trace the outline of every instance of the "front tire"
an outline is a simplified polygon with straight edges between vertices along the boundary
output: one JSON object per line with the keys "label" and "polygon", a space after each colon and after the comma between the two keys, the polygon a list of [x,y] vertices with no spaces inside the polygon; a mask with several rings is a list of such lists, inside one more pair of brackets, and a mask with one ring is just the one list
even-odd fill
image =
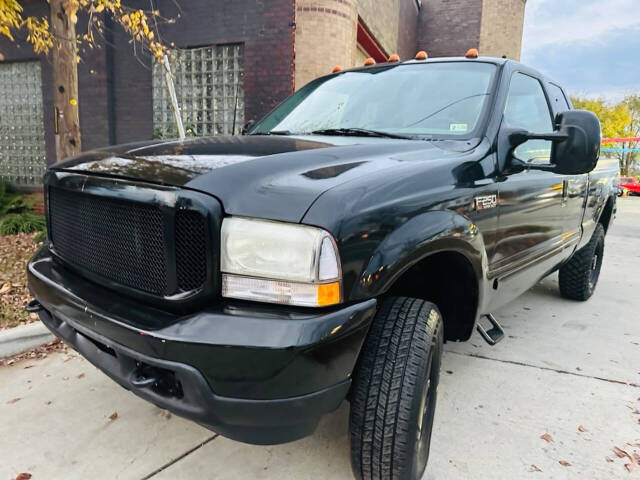
{"label": "front tire", "polygon": [[600,273],[602,263],[604,247],[605,233],[603,226],[598,223],[594,232],[588,244],[574,254],[568,262],[562,266],[559,272],[559,282],[560,292],[563,297],[574,300],[585,301],[591,297],[595,289]]}
{"label": "front tire", "polygon": [[443,343],[443,321],[435,304],[418,299],[392,296],[384,301],[374,320],[364,345],[359,367],[355,374],[350,416],[351,460],[353,472],[357,478],[362,480],[421,479],[427,463],[435,410]]}

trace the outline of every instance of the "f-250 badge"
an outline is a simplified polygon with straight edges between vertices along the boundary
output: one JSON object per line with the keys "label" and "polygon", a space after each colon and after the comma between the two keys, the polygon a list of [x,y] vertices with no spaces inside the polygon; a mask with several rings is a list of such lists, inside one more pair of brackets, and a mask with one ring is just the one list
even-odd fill
{"label": "f-250 badge", "polygon": [[475,197],[475,207],[476,211],[480,211],[491,208],[495,208],[497,205],[497,194],[492,194],[494,195],[490,195]]}

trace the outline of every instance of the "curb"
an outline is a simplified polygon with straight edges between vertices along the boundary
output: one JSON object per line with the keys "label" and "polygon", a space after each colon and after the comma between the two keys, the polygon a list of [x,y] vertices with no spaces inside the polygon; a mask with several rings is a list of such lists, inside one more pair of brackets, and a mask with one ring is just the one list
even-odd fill
{"label": "curb", "polygon": [[43,344],[53,341],[55,337],[46,327],[42,322],[35,322],[30,324],[20,326],[6,330],[0,331],[0,358],[9,357],[19,354],[37,347]]}

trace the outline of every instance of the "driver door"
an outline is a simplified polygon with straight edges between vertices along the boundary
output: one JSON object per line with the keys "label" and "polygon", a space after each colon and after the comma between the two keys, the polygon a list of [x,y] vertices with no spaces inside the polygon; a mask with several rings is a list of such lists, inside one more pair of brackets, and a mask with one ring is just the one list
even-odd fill
{"label": "driver door", "polygon": [[[562,242],[563,224],[563,194],[564,184],[562,176],[551,172],[526,170],[506,175],[498,185],[498,226],[496,246],[489,274],[502,284],[501,289],[509,290],[507,297],[521,293],[532,286],[545,272],[553,262],[548,261],[557,255],[553,253]],[[532,132],[550,132],[554,130],[551,111],[542,84],[538,79],[520,72],[515,72],[511,79],[504,113],[503,126],[525,129]],[[531,163],[549,163],[551,152],[551,142],[543,140],[529,140],[515,149],[514,156],[523,161]]]}

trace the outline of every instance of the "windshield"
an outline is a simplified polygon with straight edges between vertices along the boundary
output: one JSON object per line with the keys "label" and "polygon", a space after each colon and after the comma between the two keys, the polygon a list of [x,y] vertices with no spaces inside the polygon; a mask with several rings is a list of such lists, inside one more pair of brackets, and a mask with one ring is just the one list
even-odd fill
{"label": "windshield", "polygon": [[290,97],[260,122],[251,133],[256,134],[280,133],[285,134],[304,134],[339,129],[364,129],[400,135],[460,137],[467,136],[475,130],[489,102],[492,82],[496,68],[492,63],[442,62],[435,63],[383,66],[362,71],[347,72],[313,81]]}

